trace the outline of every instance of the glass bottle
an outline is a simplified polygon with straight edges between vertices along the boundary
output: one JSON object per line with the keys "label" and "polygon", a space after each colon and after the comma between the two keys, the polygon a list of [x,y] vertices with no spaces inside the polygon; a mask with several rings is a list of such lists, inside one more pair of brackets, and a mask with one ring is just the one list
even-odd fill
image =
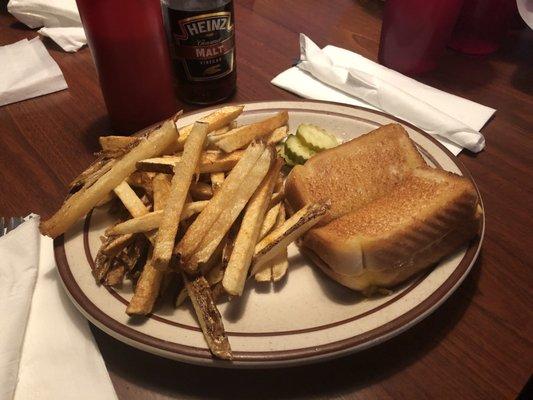
{"label": "glass bottle", "polygon": [[233,0],[163,0],[163,14],[169,42],[171,56],[179,97],[186,102],[198,104],[209,104],[219,102],[228,98],[235,92],[236,86],[235,31]]}

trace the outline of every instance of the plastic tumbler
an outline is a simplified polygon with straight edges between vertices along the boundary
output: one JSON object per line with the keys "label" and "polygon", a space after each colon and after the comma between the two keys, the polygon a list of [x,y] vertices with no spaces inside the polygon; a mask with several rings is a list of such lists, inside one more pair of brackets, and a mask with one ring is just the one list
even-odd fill
{"label": "plastic tumbler", "polygon": [[449,40],[464,0],[389,0],[385,2],[378,61],[388,67],[403,73],[413,75],[429,71],[435,68]]}
{"label": "plastic tumbler", "polygon": [[80,15],[96,67],[100,83],[112,126],[118,133],[130,133],[167,118],[176,112],[177,106],[173,85],[173,81],[167,43],[162,20],[162,14],[159,0],[76,0]]}
{"label": "plastic tumbler", "polygon": [[498,49],[510,26],[516,7],[516,0],[465,0],[463,8],[460,14],[449,45],[453,49],[467,54],[480,55],[490,54]]}

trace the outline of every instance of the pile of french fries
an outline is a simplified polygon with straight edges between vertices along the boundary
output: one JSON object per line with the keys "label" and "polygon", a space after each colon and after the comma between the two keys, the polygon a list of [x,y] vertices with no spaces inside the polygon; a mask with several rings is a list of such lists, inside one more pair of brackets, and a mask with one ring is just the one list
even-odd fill
{"label": "pile of french fries", "polygon": [[276,282],[284,277],[288,269],[287,246],[319,221],[330,206],[326,203],[309,204],[289,217],[283,201],[283,162],[274,147],[288,136],[288,115],[286,111],[252,124],[237,126],[236,119],[243,111],[243,106],[227,106],[219,109],[188,126],[177,129],[178,114],[160,125],[130,137],[108,136],[100,138],[101,150],[96,161],[71,184],[71,194],[55,215],[41,223],[41,232],[52,237],[58,237],[93,208],[114,201],[123,210],[118,222],[107,229],[95,261],[93,273],[98,284],[121,285],[125,277],[134,281],[134,294],[126,310],[129,315],[146,315],[152,312],[157,299],[170,292],[177,307],[190,299],[207,343],[213,355],[223,359],[232,359],[231,348],[216,303],[242,295],[247,280],[251,275],[259,282]]}

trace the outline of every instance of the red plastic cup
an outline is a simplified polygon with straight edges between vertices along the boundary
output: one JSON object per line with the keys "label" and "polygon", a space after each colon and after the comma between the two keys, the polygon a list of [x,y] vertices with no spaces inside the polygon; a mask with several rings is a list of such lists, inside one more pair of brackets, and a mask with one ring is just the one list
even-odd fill
{"label": "red plastic cup", "polygon": [[113,128],[120,133],[131,133],[169,117],[176,112],[177,106],[173,85],[171,67],[159,0],[76,0],[83,25],[97,70],[100,84]]}
{"label": "red plastic cup", "polygon": [[489,54],[497,50],[500,46],[510,26],[514,12],[516,8],[516,0],[465,0],[463,8],[459,16],[457,24],[453,32],[449,46],[455,50],[468,54],[479,55],[484,55]]}
{"label": "red plastic cup", "polygon": [[449,40],[464,0],[387,0],[385,3],[379,53],[379,62],[388,67],[409,75],[420,74],[436,68],[439,58],[442,54]]}

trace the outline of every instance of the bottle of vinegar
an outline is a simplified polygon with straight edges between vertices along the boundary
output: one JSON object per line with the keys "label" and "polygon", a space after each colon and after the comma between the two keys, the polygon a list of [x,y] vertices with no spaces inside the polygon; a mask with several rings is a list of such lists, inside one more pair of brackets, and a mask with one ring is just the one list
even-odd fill
{"label": "bottle of vinegar", "polygon": [[170,52],[175,74],[179,97],[184,101],[197,104],[209,104],[219,102],[228,98],[235,92],[236,84],[236,70],[233,0],[163,0],[163,12],[165,24],[170,45]]}

